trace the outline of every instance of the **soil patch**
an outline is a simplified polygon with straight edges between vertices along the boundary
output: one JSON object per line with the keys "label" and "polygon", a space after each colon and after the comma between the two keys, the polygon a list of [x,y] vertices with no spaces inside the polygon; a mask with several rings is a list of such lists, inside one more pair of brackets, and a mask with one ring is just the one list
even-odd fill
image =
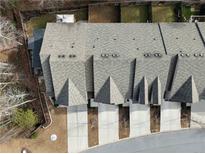
{"label": "soil patch", "polygon": [[120,20],[120,8],[119,6],[109,5],[89,5],[89,22],[98,23],[104,23],[115,22],[119,22]]}
{"label": "soil patch", "polygon": [[91,147],[99,144],[98,139],[98,108],[92,108],[88,107],[88,141],[89,147]]}
{"label": "soil patch", "polygon": [[141,22],[147,22],[148,18],[148,14],[149,10],[148,12],[149,6],[147,5],[127,5],[123,6],[122,4],[121,9],[121,22],[129,23],[132,22],[130,23]]}
{"label": "soil patch", "polygon": [[191,112],[191,106],[186,106],[186,103],[181,103],[181,127],[184,128],[189,128],[190,126]]}
{"label": "soil patch", "polygon": [[150,123],[151,121],[150,126],[151,133],[158,132],[160,131],[160,106],[156,106],[150,105]]}
{"label": "soil patch", "polygon": [[130,125],[129,120],[130,122],[129,118],[130,120],[129,115],[129,107],[122,107],[120,104],[119,109],[119,137],[120,139],[129,137],[130,129]]}
{"label": "soil patch", "polygon": [[176,21],[175,8],[176,8],[174,4],[166,5],[154,5],[153,3],[152,8],[152,22],[174,22]]}
{"label": "soil patch", "polygon": [[[66,153],[67,151],[67,110],[64,108],[56,108],[51,104],[49,104],[49,109],[51,113],[52,120],[52,124],[49,128],[45,129],[40,128],[38,132],[38,135],[36,139],[16,138],[14,138],[0,145],[0,152],[3,153],[11,153],[15,152],[16,153],[20,153],[23,147],[24,148],[25,148],[32,152],[39,153],[39,152],[44,153],[62,153],[60,152]],[[58,138],[57,139],[56,141],[52,142],[50,139],[51,134],[56,134]]]}
{"label": "soil patch", "polygon": [[5,50],[0,52],[0,62],[9,63],[14,63],[15,62],[18,49],[16,48],[11,48],[13,49]]}

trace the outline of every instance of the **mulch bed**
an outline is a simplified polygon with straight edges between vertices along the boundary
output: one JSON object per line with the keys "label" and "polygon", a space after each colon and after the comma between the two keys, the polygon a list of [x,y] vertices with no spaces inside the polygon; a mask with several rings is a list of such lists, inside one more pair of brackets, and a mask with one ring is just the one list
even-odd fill
{"label": "mulch bed", "polygon": [[[32,102],[27,104],[27,106],[37,112],[38,116],[39,116],[40,122],[44,123],[45,121],[42,109],[41,103],[38,92],[38,82],[37,77],[34,76],[31,69],[31,64],[27,48],[25,44],[26,43],[24,39],[22,38],[17,41],[23,42],[23,45],[20,45],[18,48],[18,52],[16,58],[15,66],[17,67],[17,71],[23,74],[24,75],[24,79],[22,83],[26,88],[31,93],[33,98],[37,98],[36,100]],[[22,31],[22,27],[20,15],[18,11],[14,9],[13,13],[16,20],[17,28]]]}
{"label": "mulch bed", "polygon": [[91,147],[99,144],[98,135],[98,108],[94,108],[88,107],[88,143],[89,147]]}
{"label": "mulch bed", "polygon": [[130,127],[129,118],[130,120],[129,115],[129,107],[122,107],[120,104],[119,109],[119,137],[120,139],[124,138],[129,137],[130,129]]}
{"label": "mulch bed", "polygon": [[151,121],[150,126],[151,133],[158,132],[160,131],[160,106],[156,106],[150,105],[150,123]]}
{"label": "mulch bed", "polygon": [[191,106],[186,106],[186,103],[181,103],[181,127],[184,128],[189,128],[190,126],[191,112]]}
{"label": "mulch bed", "polygon": [[89,22],[98,23],[103,23],[116,22],[120,22],[120,8],[119,6],[109,5],[89,5],[89,13],[88,17]]}

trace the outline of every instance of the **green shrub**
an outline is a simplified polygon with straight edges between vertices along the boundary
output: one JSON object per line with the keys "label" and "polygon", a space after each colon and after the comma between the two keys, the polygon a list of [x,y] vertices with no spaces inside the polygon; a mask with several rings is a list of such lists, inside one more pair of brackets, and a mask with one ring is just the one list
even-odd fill
{"label": "green shrub", "polygon": [[31,136],[30,138],[32,139],[36,139],[38,137],[38,133],[36,132],[34,132]]}
{"label": "green shrub", "polygon": [[14,113],[12,118],[12,122],[17,125],[21,128],[27,128],[25,129],[32,128],[34,126],[38,123],[38,117],[32,110],[28,109],[25,110],[21,109],[17,109]]}
{"label": "green shrub", "polygon": [[59,107],[59,104],[54,103],[55,108],[56,107]]}

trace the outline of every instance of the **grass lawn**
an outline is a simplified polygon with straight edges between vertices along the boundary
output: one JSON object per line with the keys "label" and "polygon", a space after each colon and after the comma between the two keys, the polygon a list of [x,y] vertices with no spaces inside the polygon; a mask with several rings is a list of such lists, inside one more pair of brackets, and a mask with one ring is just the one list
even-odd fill
{"label": "grass lawn", "polygon": [[152,5],[152,22],[172,22],[176,21],[174,9],[175,9],[175,6],[173,5]]}
{"label": "grass lawn", "polygon": [[147,22],[148,16],[148,6],[144,5],[131,5],[127,6],[121,6],[121,22],[126,22],[124,23],[128,22],[132,23],[133,22]]}
{"label": "grass lawn", "polygon": [[88,9],[78,9],[80,10],[68,11],[63,14],[74,14],[76,21],[85,20],[83,21],[88,20]]}
{"label": "grass lawn", "polygon": [[56,18],[56,15],[54,14],[47,14],[45,15],[44,15],[36,17],[31,18],[28,22],[25,23],[26,27],[27,34],[28,36],[32,36],[33,30],[36,29],[40,28],[44,28],[46,27],[46,23],[49,22],[55,22]]}
{"label": "grass lawn", "polygon": [[191,6],[182,5],[181,7],[182,17],[182,21],[188,21],[189,19],[192,14],[191,10]]}
{"label": "grass lawn", "polygon": [[105,5],[90,5],[89,8],[89,22],[98,23],[104,23],[115,22],[119,22],[120,20],[120,10],[119,6]]}

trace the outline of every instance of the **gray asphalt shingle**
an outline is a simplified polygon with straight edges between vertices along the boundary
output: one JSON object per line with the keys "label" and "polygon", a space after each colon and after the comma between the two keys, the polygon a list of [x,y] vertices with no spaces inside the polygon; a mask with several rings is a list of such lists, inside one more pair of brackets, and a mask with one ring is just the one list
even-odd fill
{"label": "gray asphalt shingle", "polygon": [[201,39],[195,23],[160,23],[160,25],[165,43],[166,49],[168,54],[172,55],[180,53],[180,52],[185,53],[199,53],[204,52],[204,47],[203,43]]}
{"label": "gray asphalt shingle", "polygon": [[[183,85],[187,81],[190,76],[193,76],[196,91],[193,88],[193,82],[191,82],[191,93],[184,90],[179,93],[184,93],[179,101],[198,100],[194,95],[197,91],[199,95],[199,99],[205,99],[205,87],[200,83],[205,83],[205,70],[204,45],[200,33],[205,37],[204,23],[198,23],[199,27],[198,30],[195,23],[101,23],[72,23],[68,24],[52,23],[48,23],[45,32],[40,54],[47,92],[50,96],[54,96],[59,104],[66,105],[78,105],[87,103],[87,92],[94,92],[94,98],[96,102],[116,104],[121,104],[132,98],[134,102],[145,104],[151,103],[154,104],[161,104],[161,101],[164,97],[165,91],[170,94],[166,99],[171,99]],[[173,57],[180,54],[176,64],[176,69],[174,66]],[[194,94],[188,100],[185,94]],[[163,38],[167,53],[166,54],[162,39]],[[169,82],[171,88],[167,88]]]}

